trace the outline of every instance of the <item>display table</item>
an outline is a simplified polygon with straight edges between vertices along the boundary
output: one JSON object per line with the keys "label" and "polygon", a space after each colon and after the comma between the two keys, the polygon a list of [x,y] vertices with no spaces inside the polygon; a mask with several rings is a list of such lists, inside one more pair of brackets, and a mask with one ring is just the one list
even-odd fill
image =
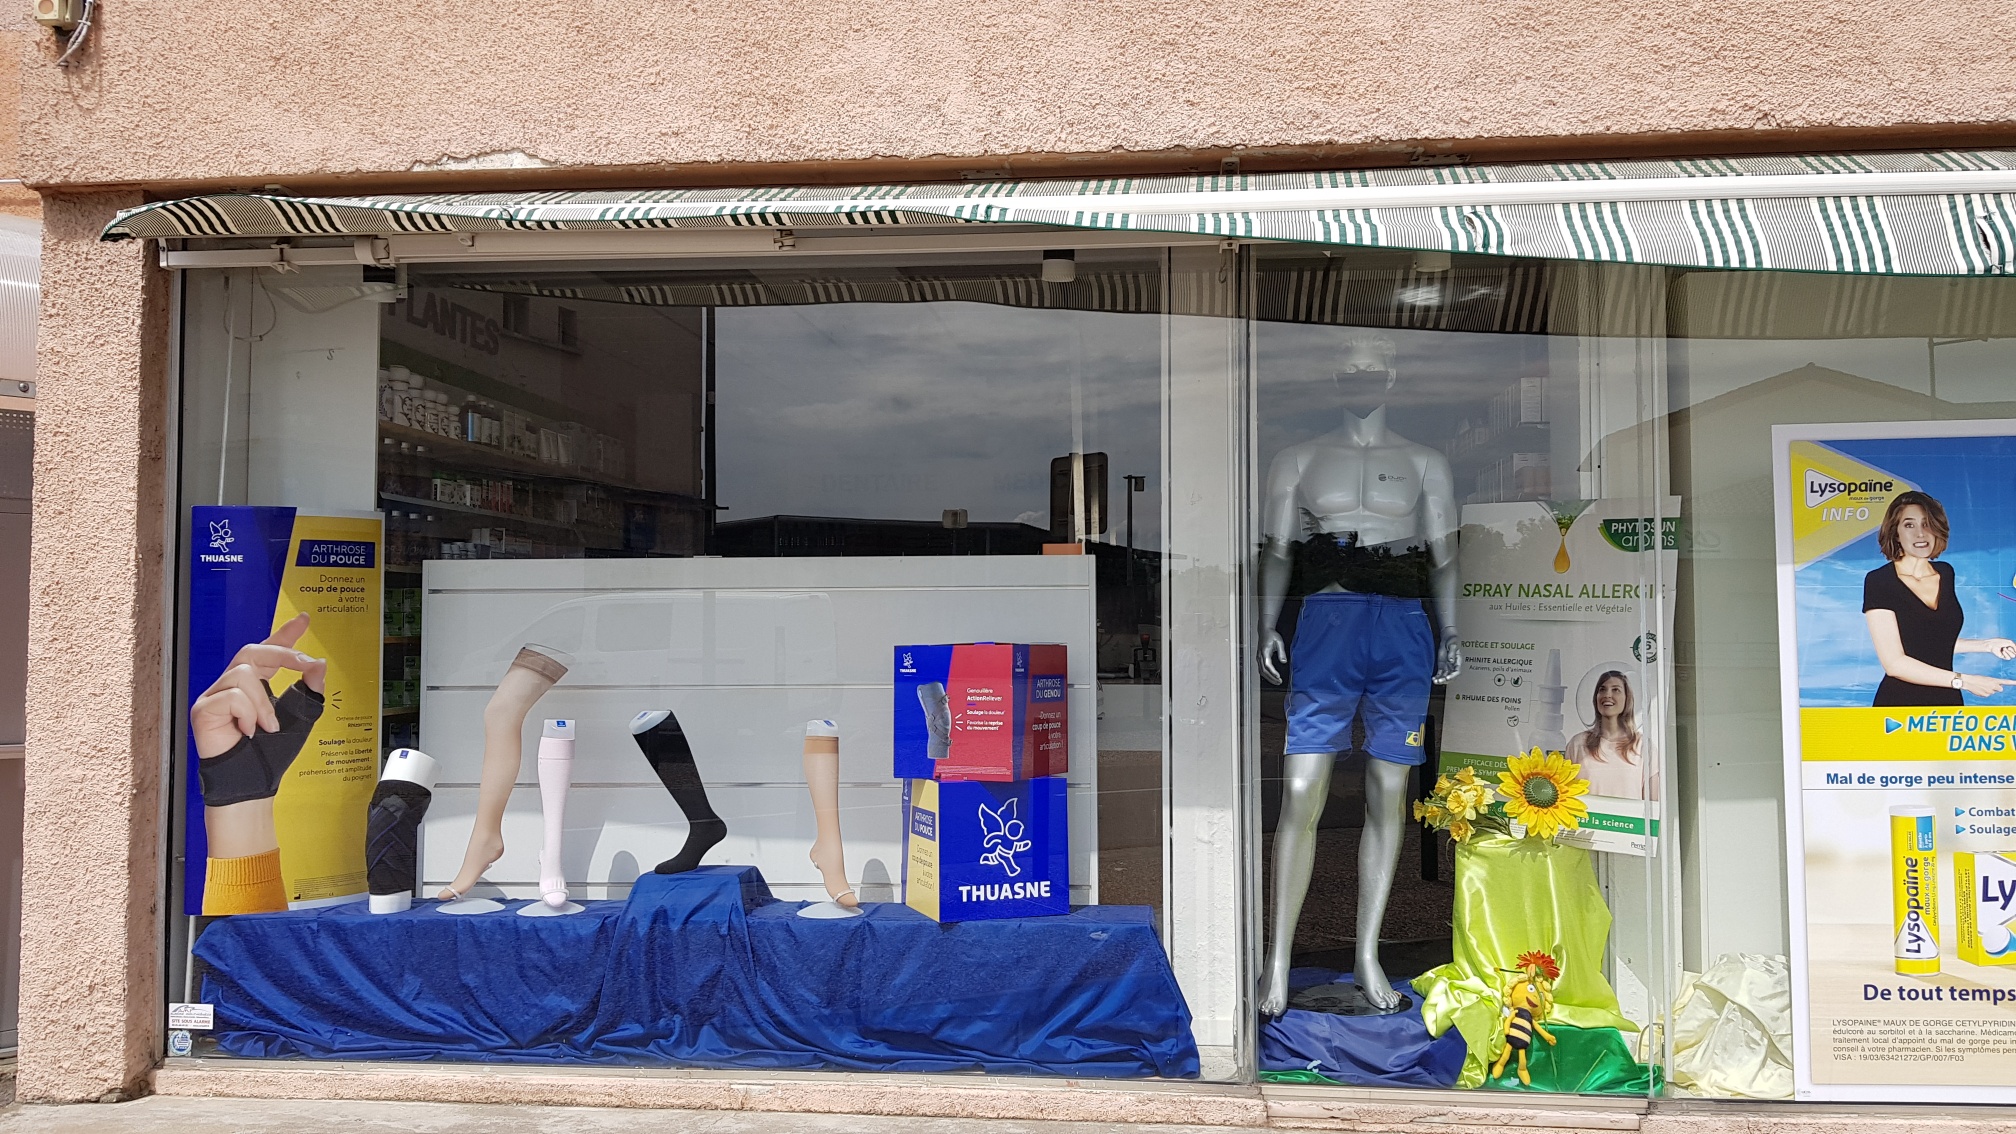
{"label": "display table", "polygon": [[752,867],[703,867],[681,875],[639,877],[628,901],[589,902],[578,916],[517,917],[518,901],[491,915],[448,916],[427,901],[397,915],[370,915],[362,903],[315,910],[233,916],[210,924],[196,944],[205,1000],[216,1005],[217,1042],[228,1053],[253,1057],[584,1063],[731,1068],[990,1072],[1112,1077],[1195,1077],[1199,1064],[1188,1012],[1145,907],[1086,907],[1061,916],[940,925],[897,903],[871,904],[859,919],[818,920],[795,917],[801,903],[778,902]]}

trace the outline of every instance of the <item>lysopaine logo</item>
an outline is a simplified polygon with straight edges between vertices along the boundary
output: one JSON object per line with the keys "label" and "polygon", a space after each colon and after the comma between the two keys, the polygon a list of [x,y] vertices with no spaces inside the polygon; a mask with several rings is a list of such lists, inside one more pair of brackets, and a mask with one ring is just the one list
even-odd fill
{"label": "lysopaine logo", "polygon": [[376,545],[369,541],[325,540],[304,540],[300,544],[295,566],[303,567],[348,568],[368,569],[375,566]]}
{"label": "lysopaine logo", "polygon": [[[1839,480],[1822,475],[1816,470],[1808,470],[1804,478],[1804,495],[1806,508],[1818,508],[1837,497],[1852,496],[1888,496],[1896,490],[1895,481],[1873,479],[1854,481]],[[1865,515],[1845,518],[1867,518]]]}
{"label": "lysopaine logo", "polygon": [[987,852],[978,858],[980,864],[1001,866],[1009,877],[1021,875],[1021,867],[1014,856],[1033,847],[1033,843],[1024,837],[1026,827],[1017,816],[1017,800],[1012,798],[1005,801],[997,808],[990,809],[983,802],[978,808],[983,847]]}

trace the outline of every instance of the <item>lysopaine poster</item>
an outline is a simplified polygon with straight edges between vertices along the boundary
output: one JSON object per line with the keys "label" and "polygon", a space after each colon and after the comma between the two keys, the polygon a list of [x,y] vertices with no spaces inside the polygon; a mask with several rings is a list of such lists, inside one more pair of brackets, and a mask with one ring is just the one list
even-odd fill
{"label": "lysopaine poster", "polygon": [[1653,854],[1664,792],[1663,749],[1669,710],[1662,633],[1673,618],[1679,499],[1669,496],[1655,510],[1647,500],[1586,500],[1465,505],[1460,540],[1459,628],[1465,661],[1462,673],[1449,685],[1439,766],[1445,773],[1468,765],[1494,782],[1510,754],[1534,748],[1565,753],[1591,784],[1580,829],[1559,836],[1560,841],[1610,853]]}
{"label": "lysopaine poster", "polygon": [[192,509],[188,640],[189,674],[185,912],[220,915],[302,908],[354,900],[367,890],[364,850],[367,811],[376,780],[382,649],[381,522],[375,518],[306,516],[284,507],[200,506]]}
{"label": "lysopaine poster", "polygon": [[2016,1102],[2016,660],[2016,420],[1774,426],[1777,553],[1795,1045],[1795,1089],[1799,1099]]}

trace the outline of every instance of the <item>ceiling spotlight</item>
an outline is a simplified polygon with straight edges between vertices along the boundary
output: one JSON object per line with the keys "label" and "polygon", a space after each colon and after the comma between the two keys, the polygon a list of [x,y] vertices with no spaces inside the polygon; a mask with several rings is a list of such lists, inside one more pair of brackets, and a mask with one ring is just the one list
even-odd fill
{"label": "ceiling spotlight", "polygon": [[1047,283],[1071,283],[1077,278],[1075,262],[1075,250],[1064,250],[1048,250],[1043,253],[1041,265],[1041,279]]}

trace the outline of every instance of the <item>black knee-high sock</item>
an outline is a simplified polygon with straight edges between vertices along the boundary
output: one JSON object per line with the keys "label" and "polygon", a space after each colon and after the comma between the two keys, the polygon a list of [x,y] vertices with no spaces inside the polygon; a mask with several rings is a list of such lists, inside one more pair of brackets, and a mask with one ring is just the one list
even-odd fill
{"label": "black knee-high sock", "polygon": [[724,838],[728,828],[711,807],[688,741],[675,715],[668,711],[664,719],[634,736],[647,760],[688,821],[689,831],[686,842],[678,854],[657,866],[655,873],[674,874],[690,870],[699,864],[705,853]]}

